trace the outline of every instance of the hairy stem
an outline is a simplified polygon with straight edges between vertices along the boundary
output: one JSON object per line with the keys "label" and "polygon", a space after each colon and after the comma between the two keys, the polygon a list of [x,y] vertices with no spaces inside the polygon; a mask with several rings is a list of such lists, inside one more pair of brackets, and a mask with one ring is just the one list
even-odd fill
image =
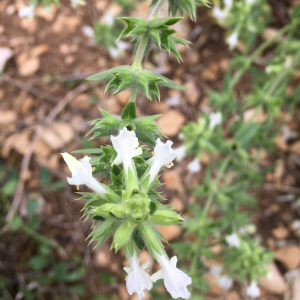
{"label": "hairy stem", "polygon": [[[141,65],[145,52],[148,42],[148,37],[145,33],[142,37],[141,43],[140,43],[135,56],[135,59],[132,66],[137,68],[141,68]],[[159,0],[153,10],[149,18],[149,20],[152,20],[157,18],[162,8],[166,1],[167,0]]]}

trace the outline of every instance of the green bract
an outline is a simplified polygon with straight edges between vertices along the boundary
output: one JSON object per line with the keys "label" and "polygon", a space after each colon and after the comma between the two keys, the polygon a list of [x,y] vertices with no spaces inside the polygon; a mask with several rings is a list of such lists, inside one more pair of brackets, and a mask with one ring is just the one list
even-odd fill
{"label": "green bract", "polygon": [[[151,146],[155,146],[155,139],[161,137],[165,136],[159,131],[160,127],[153,121],[159,117],[158,115],[146,117],[136,118],[136,106],[135,102],[129,102],[125,107],[121,116],[122,117],[115,116],[101,109],[100,110],[104,116],[104,118],[94,120],[89,123],[95,127],[87,134],[92,134],[92,139],[118,134],[119,130],[125,127],[135,131],[136,135],[139,140],[148,144]],[[91,154],[95,154],[92,150]]]}
{"label": "green bract", "polygon": [[[184,11],[188,14],[191,19],[194,20],[196,19],[196,4],[200,4],[208,6],[210,2],[207,0],[168,0],[169,4],[169,13],[174,16],[179,12],[182,16],[184,12]],[[152,6],[156,5],[158,1],[159,0],[152,0],[151,5]]]}
{"label": "green bract", "polygon": [[111,69],[107,71],[93,75],[87,78],[88,80],[105,81],[109,81],[109,82],[106,88],[106,91],[114,90],[114,95],[127,89],[131,88],[137,89],[142,95],[146,95],[148,99],[152,100],[158,98],[156,99],[160,100],[160,94],[158,86],[163,86],[176,89],[183,90],[187,90],[183,86],[172,81],[163,76],[153,72],[125,65]]}
{"label": "green bract", "polygon": [[145,34],[148,38],[148,42],[147,49],[149,50],[152,43],[154,43],[161,48],[162,48],[173,54],[177,60],[181,59],[180,53],[178,51],[175,44],[182,44],[188,46],[189,41],[180,38],[173,35],[176,31],[171,29],[168,27],[176,23],[182,19],[182,17],[162,18],[151,20],[147,22],[140,18],[126,17],[120,19],[125,21],[127,24],[127,28],[123,30],[123,31],[119,37],[120,40],[123,37],[134,36],[133,44],[136,44],[136,49],[138,48]]}

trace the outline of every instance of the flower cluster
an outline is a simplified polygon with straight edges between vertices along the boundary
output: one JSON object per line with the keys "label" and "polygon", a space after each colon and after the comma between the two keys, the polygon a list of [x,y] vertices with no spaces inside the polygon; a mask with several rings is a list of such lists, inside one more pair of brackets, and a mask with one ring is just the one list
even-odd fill
{"label": "flower cluster", "polygon": [[[111,155],[106,165],[110,170],[110,184],[102,184],[93,175],[101,164],[99,158],[85,156],[82,160],[78,160],[68,153],[61,153],[72,174],[68,180],[69,184],[77,186],[85,185],[97,194],[89,197],[89,201],[85,207],[87,217],[104,222],[91,233],[92,239],[103,243],[110,235],[114,233],[113,247],[117,250],[123,246],[130,263],[130,268],[124,268],[128,275],[126,283],[127,289],[131,296],[135,291],[141,300],[144,296],[144,289],[152,289],[152,283],[160,279],[164,279],[165,287],[174,299],[180,297],[188,299],[190,295],[186,287],[191,283],[191,278],[176,268],[177,258],[169,260],[160,241],[161,237],[152,224],[164,225],[179,224],[183,221],[182,217],[173,211],[159,203],[156,198],[160,196],[153,190],[158,184],[158,174],[163,167],[170,167],[177,154],[171,147],[172,141],[163,143],[159,137],[150,158],[148,150],[139,146],[139,142],[134,131],[124,127],[117,136],[110,136],[113,147],[109,148]],[[150,277],[145,271],[146,265],[140,266],[138,260],[138,252],[143,249],[146,244],[148,250],[161,265],[162,269]],[[123,165],[123,170],[118,166]],[[104,154],[99,157],[104,158]]]}

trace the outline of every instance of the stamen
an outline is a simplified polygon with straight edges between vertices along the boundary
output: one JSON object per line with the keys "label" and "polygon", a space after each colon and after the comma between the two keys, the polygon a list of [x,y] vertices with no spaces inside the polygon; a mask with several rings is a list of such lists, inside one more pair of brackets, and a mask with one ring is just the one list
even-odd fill
{"label": "stamen", "polygon": [[93,166],[92,171],[95,171],[95,167],[94,168]]}
{"label": "stamen", "polygon": [[150,152],[153,154],[151,155],[154,155],[154,151]]}
{"label": "stamen", "polygon": [[79,185],[77,185],[77,190],[79,190]]}
{"label": "stamen", "polygon": [[125,278],[125,282],[127,280],[128,276],[126,276]]}

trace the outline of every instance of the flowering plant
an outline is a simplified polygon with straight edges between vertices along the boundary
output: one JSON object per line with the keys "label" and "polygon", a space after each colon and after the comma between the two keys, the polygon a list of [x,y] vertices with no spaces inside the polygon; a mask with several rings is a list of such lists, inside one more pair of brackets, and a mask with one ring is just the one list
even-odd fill
{"label": "flowering plant", "polygon": [[[93,225],[94,229],[88,237],[93,241],[97,241],[97,246],[101,245],[109,236],[113,235],[113,241],[111,247],[118,251],[122,246],[131,266],[124,269],[128,274],[126,285],[129,294],[137,293],[140,299],[144,297],[144,290],[153,288],[151,283],[163,278],[166,289],[174,299],[181,297],[187,299],[191,296],[186,287],[192,283],[192,279],[176,267],[177,260],[175,256],[169,260],[161,242],[164,238],[157,230],[154,225],[170,225],[183,223],[184,219],[167,205],[163,205],[159,202],[164,198],[155,189],[160,185],[159,178],[159,173],[162,168],[171,166],[177,154],[170,140],[163,142],[164,137],[154,120],[159,116],[137,117],[135,102],[138,94],[152,100],[160,99],[159,85],[185,91],[184,87],[156,73],[145,70],[142,66],[142,60],[148,53],[151,47],[158,47],[166,50],[180,60],[180,54],[176,48],[176,44],[188,45],[188,41],[182,39],[175,36],[176,31],[169,27],[180,21],[183,17],[158,18],[159,13],[167,0],[153,0],[151,4],[154,8],[148,22],[138,17],[131,17],[121,18],[127,25],[118,39],[129,36],[133,37],[132,42],[135,46],[135,58],[132,65],[119,66],[104,72],[90,76],[88,80],[108,81],[106,92],[113,91],[114,96],[126,89],[131,89],[130,97],[120,117],[100,109],[104,117],[90,122],[93,127],[89,133],[93,139],[109,136],[113,146],[75,151],[75,153],[84,153],[91,156],[86,156],[80,161],[66,153],[62,154],[72,173],[72,177],[68,179],[69,184],[74,185],[79,189],[80,185],[86,185],[92,192],[79,192],[81,199],[88,201],[84,207],[84,216],[88,219],[93,219]],[[184,10],[194,20],[196,3],[207,4],[206,1],[194,0],[175,1],[169,0],[169,12],[174,15],[178,12],[183,15]],[[146,247],[150,253],[161,265],[162,269],[150,277],[145,271],[146,265],[139,266],[139,252]],[[149,148],[153,148],[152,154]]]}

